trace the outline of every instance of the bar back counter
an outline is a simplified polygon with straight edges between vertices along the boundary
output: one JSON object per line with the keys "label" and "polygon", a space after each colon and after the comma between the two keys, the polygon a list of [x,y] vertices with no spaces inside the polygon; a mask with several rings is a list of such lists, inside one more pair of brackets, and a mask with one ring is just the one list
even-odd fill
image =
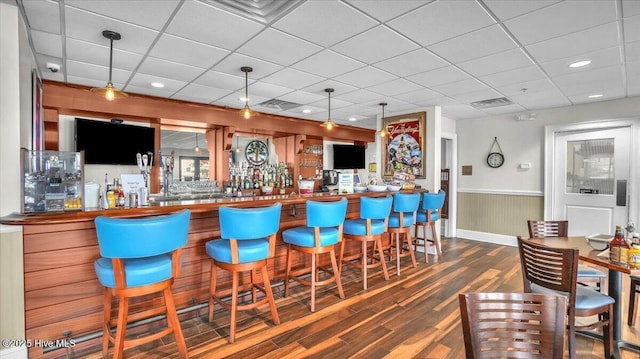
{"label": "bar back counter", "polygon": [[[272,285],[277,293],[281,290],[286,268],[286,245],[282,241],[281,232],[287,228],[306,225],[305,201],[310,200],[337,200],[343,197],[348,199],[347,218],[359,217],[360,196],[376,197],[387,196],[385,192],[366,192],[357,194],[335,195],[330,194],[294,195],[285,195],[181,201],[154,202],[149,207],[90,211],[40,214],[13,214],[0,219],[2,224],[23,226],[24,255],[25,315],[26,338],[50,341],[74,339],[74,352],[85,347],[99,345],[101,339],[102,311],[104,289],[97,279],[93,268],[94,262],[100,256],[94,224],[95,217],[102,216],[129,218],[167,214],[186,208],[192,211],[188,240],[183,252],[183,265],[181,273],[174,283],[173,290],[178,311],[184,313],[182,317],[196,315],[197,311],[187,310],[201,307],[208,302],[209,278],[211,260],[205,251],[205,242],[219,237],[218,208],[222,206],[247,207],[267,206],[277,202],[283,203],[275,257],[269,260],[268,268]],[[30,347],[29,358],[50,358],[64,355],[63,348]],[[131,311],[143,308],[163,299],[159,296],[132,302]],[[218,271],[218,287],[231,287],[231,277],[226,271]],[[310,265],[303,256],[294,256],[292,267],[297,268]],[[155,325],[151,322],[135,328],[130,332],[148,330]],[[358,244],[345,247],[346,254],[354,253],[359,250]]]}

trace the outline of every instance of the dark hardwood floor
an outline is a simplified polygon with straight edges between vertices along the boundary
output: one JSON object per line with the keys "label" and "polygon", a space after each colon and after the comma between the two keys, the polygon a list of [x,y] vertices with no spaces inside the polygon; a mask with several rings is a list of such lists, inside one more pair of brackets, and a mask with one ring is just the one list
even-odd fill
{"label": "dark hardwood floor", "polygon": [[[457,295],[462,292],[493,291],[522,291],[522,283],[517,248],[446,237],[443,241],[443,258],[429,256],[429,263],[425,265],[423,254],[417,253],[418,268],[411,268],[409,258],[403,261],[401,277],[396,276],[394,267],[390,265],[390,281],[384,281],[380,270],[374,270],[370,277],[368,290],[362,290],[360,269],[345,267],[342,276],[346,299],[341,301],[333,284],[317,293],[316,313],[309,312],[309,289],[301,286],[293,288],[289,297],[284,298],[281,284],[275,290],[281,325],[273,325],[267,306],[239,314],[238,333],[234,345],[227,342],[230,316],[228,310],[216,310],[214,322],[208,324],[206,307],[201,308],[181,322],[191,358],[384,358],[464,358],[464,350]],[[151,344],[126,350],[126,358],[178,358],[172,335]],[[578,336],[577,358],[604,358],[601,342]],[[72,357],[101,358],[100,348],[96,346],[72,353]],[[631,329],[623,324],[625,338],[640,343],[640,324]],[[622,359],[638,358],[637,354],[623,350]]]}

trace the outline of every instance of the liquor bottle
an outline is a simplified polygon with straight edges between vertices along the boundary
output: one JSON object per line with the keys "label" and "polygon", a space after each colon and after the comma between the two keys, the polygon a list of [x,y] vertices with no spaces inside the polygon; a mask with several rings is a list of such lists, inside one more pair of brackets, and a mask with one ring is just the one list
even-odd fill
{"label": "liquor bottle", "polygon": [[609,245],[610,251],[610,261],[618,264],[625,265],[628,263],[628,256],[629,246],[624,237],[625,238],[622,226],[616,226],[615,234]]}

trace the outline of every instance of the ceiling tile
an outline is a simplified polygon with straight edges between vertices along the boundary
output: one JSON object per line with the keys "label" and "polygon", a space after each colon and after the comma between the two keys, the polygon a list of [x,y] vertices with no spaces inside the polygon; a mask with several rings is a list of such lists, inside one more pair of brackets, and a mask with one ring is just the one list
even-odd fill
{"label": "ceiling tile", "polygon": [[[158,35],[157,31],[152,30],[95,14],[74,8],[67,7],[65,13],[66,35],[72,38],[109,47],[111,41],[102,35],[102,30],[111,30],[117,32],[121,35],[121,39],[113,42],[114,49],[127,51],[139,54],[143,54],[147,53],[148,49]],[[87,31],[87,29],[95,29],[92,31]]]}
{"label": "ceiling tile", "polygon": [[[226,105],[230,107],[237,108],[239,109],[244,107],[246,103],[243,99],[244,99],[245,93],[244,91],[236,91],[215,101],[215,104],[220,105]],[[251,108],[261,103],[270,99],[270,97],[259,96],[251,91],[249,94],[249,104]]]}
{"label": "ceiling tile", "polygon": [[[71,83],[91,87],[102,87],[106,85],[106,81],[102,80],[98,80],[92,79],[82,76],[73,76],[67,75],[67,82]],[[119,88],[117,89],[122,89],[123,85],[122,83],[114,83],[114,87]]]}
{"label": "ceiling tile", "polygon": [[589,71],[584,71],[568,75],[554,77],[553,80],[563,93],[569,96],[571,95],[587,93],[598,93],[605,92],[609,88],[621,88],[624,81],[622,77],[622,72],[619,66],[609,66],[611,67],[600,68]]}
{"label": "ceiling tile", "polygon": [[366,89],[360,89],[358,90],[349,92],[345,94],[340,94],[335,96],[335,98],[343,99],[343,100],[354,103],[372,103],[384,101],[385,97],[377,93],[370,91]]}
{"label": "ceiling tile", "polygon": [[374,64],[374,66],[389,72],[398,76],[403,77],[447,66],[450,64],[448,63],[428,50],[422,48]]}
{"label": "ceiling tile", "polygon": [[303,4],[276,22],[273,27],[291,34],[295,34],[304,39],[323,46],[328,47],[377,25],[375,21],[355,10],[349,6],[339,1],[333,0],[325,0],[321,1],[308,1]]}
{"label": "ceiling tile", "polygon": [[[158,91],[156,92],[166,93],[170,96],[171,95],[186,85],[187,85],[187,81],[177,81],[173,79],[164,78],[158,75],[153,75],[141,73],[136,73],[129,82],[127,88],[129,89],[130,86],[134,86],[138,88],[145,89],[148,91],[153,92]],[[155,88],[150,85],[154,82],[160,82],[164,84],[164,87],[160,89]]]}
{"label": "ceiling tile", "polygon": [[575,104],[591,103],[616,99],[623,98],[625,95],[624,91],[619,87],[617,88],[610,88],[596,94],[603,94],[603,97],[593,98],[589,98],[589,96],[595,94],[595,93],[591,92],[579,94],[568,96],[572,103]]}
{"label": "ceiling tile", "polygon": [[561,0],[554,0],[516,1],[494,0],[482,0],[492,13],[493,12],[500,20],[504,21],[518,16],[523,15],[541,8],[545,7],[558,2]]}
{"label": "ceiling tile", "polygon": [[227,50],[164,33],[157,41],[149,53],[150,56],[164,59],[191,66],[208,69],[231,52]]}
{"label": "ceiling tile", "polygon": [[406,77],[407,79],[414,82],[426,87],[431,87],[442,84],[464,80],[469,78],[469,76],[458,68],[454,66],[449,66],[441,68]]}
{"label": "ceiling tile", "polygon": [[154,2],[151,10],[148,0],[127,0],[126,4],[110,1],[64,0],[65,7],[73,7],[78,8],[98,14],[131,23],[158,30],[162,29],[165,24],[180,3],[178,0],[166,0]]}
{"label": "ceiling tile", "polygon": [[[200,85],[214,87],[220,89],[225,89],[233,91],[240,89],[244,89],[245,85],[245,77],[232,75],[215,71],[208,71],[193,82]],[[249,86],[251,86],[252,81],[249,81]]]}
{"label": "ceiling tile", "polygon": [[519,95],[510,96],[510,99],[528,110],[535,110],[565,106],[571,105],[571,102],[558,90],[552,90],[554,91],[533,92],[529,92]]}
{"label": "ceiling tile", "polygon": [[326,98],[325,93],[320,91],[314,92],[297,91],[291,93],[285,94],[278,97],[278,99],[295,103],[305,104],[314,103],[323,99]]}
{"label": "ceiling tile", "polygon": [[471,106],[463,104],[457,104],[455,105],[446,105],[442,106],[442,113],[444,116],[463,119],[474,118],[480,118],[488,116],[483,112]]}
{"label": "ceiling tile", "polygon": [[428,49],[454,64],[485,56],[515,48],[516,44],[511,39],[498,25],[493,25],[432,45],[428,47]]}
{"label": "ceiling tile", "polygon": [[323,48],[308,42],[274,29],[267,29],[249,41],[238,50],[240,53],[255,57],[281,65],[288,66],[318,52]]}
{"label": "ceiling tile", "polygon": [[640,41],[640,14],[632,17],[624,17],[624,24],[625,42],[629,42]]}
{"label": "ceiling tile", "polygon": [[483,109],[482,111],[487,114],[492,115],[500,115],[526,111],[526,109],[521,106],[516,104],[512,104],[512,105],[501,106]]}
{"label": "ceiling tile", "polygon": [[38,53],[50,56],[57,57],[61,58],[63,56],[61,43],[63,38],[60,35],[56,34],[39,31],[32,31],[31,36],[34,46]]}
{"label": "ceiling tile", "polygon": [[563,1],[558,3],[505,22],[506,27],[514,34],[522,44],[527,45],[581,31],[611,22],[616,20],[616,1]]}
{"label": "ceiling tile", "polygon": [[473,102],[480,101],[497,98],[504,97],[505,95],[493,89],[487,88],[478,91],[474,91],[466,92],[454,95],[449,96],[462,103],[469,104]]}
{"label": "ceiling tile", "polygon": [[282,66],[253,57],[240,54],[234,52],[215,65],[212,69],[216,71],[221,72],[238,75],[239,76],[245,77],[245,73],[241,71],[241,67],[246,66],[252,67],[252,71],[248,73],[249,79],[260,79],[282,69]]}
{"label": "ceiling tile", "polygon": [[640,61],[640,41],[638,41],[631,43],[627,43],[625,47],[625,57],[627,62],[631,62]]}
{"label": "ceiling tile", "polygon": [[402,94],[396,95],[395,94],[394,98],[409,103],[418,103],[428,99],[432,99],[442,97],[442,94],[433,91],[425,88],[419,90]]}
{"label": "ceiling tile", "polygon": [[271,84],[265,83],[261,81],[257,82],[249,85],[249,95],[250,97],[254,94],[268,98],[275,98],[282,95],[289,93],[293,91],[293,89],[287,87]]}
{"label": "ceiling tile", "polygon": [[472,78],[468,78],[468,79],[456,82],[452,82],[430,87],[435,91],[437,91],[445,95],[450,96],[472,92],[485,90],[488,89],[488,86],[477,80]]}
{"label": "ceiling tile", "polygon": [[434,2],[393,20],[387,24],[401,33],[413,39],[425,47],[453,37],[467,33],[495,23],[475,1],[440,1]]}
{"label": "ceiling tile", "polygon": [[142,63],[138,69],[138,72],[159,77],[167,76],[167,74],[171,74],[171,77],[182,82],[190,82],[205,72],[205,69],[181,64],[152,57],[147,57]]}
{"label": "ceiling tile", "polygon": [[28,22],[32,30],[37,30],[54,34],[60,34],[60,21],[59,6],[57,2],[45,1],[22,1]]}
{"label": "ceiling tile", "polygon": [[206,103],[210,103],[216,99],[226,96],[228,94],[228,90],[219,88],[211,87],[193,83],[191,83],[184,87],[177,93],[171,97],[175,99],[195,102]]}
{"label": "ceiling tile", "polygon": [[479,58],[458,64],[456,65],[470,74],[476,77],[496,73],[527,67],[532,65],[533,63],[520,48],[516,48],[503,52]]}
{"label": "ceiling tile", "polygon": [[323,77],[318,76],[290,68],[285,68],[260,80],[263,82],[288,87],[292,89],[301,89],[324,80]]}
{"label": "ceiling tile", "polygon": [[623,12],[624,17],[628,17],[640,14],[640,3],[636,0],[622,0],[622,4]]}
{"label": "ceiling tile", "polygon": [[358,0],[347,0],[346,2],[382,22],[385,22],[391,19],[408,12],[427,3],[423,0],[416,0],[408,1],[404,0],[384,1]]}
{"label": "ceiling tile", "polygon": [[527,66],[529,67],[520,68],[482,76],[479,77],[480,80],[486,83],[490,86],[495,87],[513,84],[546,78],[545,74],[536,66]]}
{"label": "ceiling tile", "polygon": [[[540,64],[544,71],[550,76],[555,76],[576,73],[582,71],[589,71],[595,68],[604,67],[615,65],[620,66],[621,64],[621,51],[619,46],[616,46],[600,50],[595,52],[578,55],[571,57],[554,61],[544,62]],[[591,60],[591,64],[583,67],[575,68],[570,68],[569,65],[577,61],[586,59]]]}
{"label": "ceiling tile", "polygon": [[390,96],[406,93],[418,90],[422,88],[421,86],[407,80],[401,78],[394,80],[388,82],[373,86],[368,87],[368,90]]}
{"label": "ceiling tile", "polygon": [[325,50],[321,52],[301,61],[291,67],[299,70],[304,71],[320,76],[331,78],[359,68],[365,66],[364,64],[355,60],[329,50]]}
{"label": "ceiling tile", "polygon": [[[67,60],[66,69],[67,76],[71,76],[79,78],[84,77],[93,80],[101,81],[103,84],[102,86],[106,85],[109,76],[109,70],[108,66],[101,66],[75,61]],[[114,85],[118,84],[121,86],[126,83],[132,72],[119,69],[114,67],[112,72],[112,81]]]}
{"label": "ceiling tile", "polygon": [[232,50],[237,48],[259,32],[264,29],[263,25],[211,6],[195,1],[186,1],[169,25],[165,31],[168,33],[221,48]]}
{"label": "ceiling tile", "polygon": [[496,86],[495,89],[503,94],[508,97],[519,95],[527,93],[531,93],[547,91],[553,91],[558,89],[549,79],[543,78],[529,81],[523,81],[506,85]]}
{"label": "ceiling tile", "polygon": [[[108,68],[110,52],[108,45],[106,46],[73,39],[67,39],[66,47],[67,55],[67,60],[97,64]],[[142,55],[138,54],[119,50],[114,48],[113,55],[113,67],[115,68],[133,71],[138,65],[142,59]]]}
{"label": "ceiling tile", "polygon": [[640,96],[640,61],[636,61],[634,62],[629,62],[626,68],[627,74],[627,96]]}
{"label": "ceiling tile", "polygon": [[619,45],[618,30],[616,22],[612,22],[607,24],[592,28],[587,30],[558,37],[527,46],[525,47],[537,62],[545,62],[563,58],[571,57],[582,54],[596,51],[601,49]]}
{"label": "ceiling tile", "polygon": [[365,89],[375,85],[397,79],[397,77],[386,72],[370,66],[366,66],[339,76],[335,76],[335,80],[350,84]]}
{"label": "ceiling tile", "polygon": [[405,37],[399,35],[385,26],[378,26],[374,28],[338,44],[332,47],[333,50],[358,60],[369,64],[384,60],[419,48],[419,46],[409,40]]}

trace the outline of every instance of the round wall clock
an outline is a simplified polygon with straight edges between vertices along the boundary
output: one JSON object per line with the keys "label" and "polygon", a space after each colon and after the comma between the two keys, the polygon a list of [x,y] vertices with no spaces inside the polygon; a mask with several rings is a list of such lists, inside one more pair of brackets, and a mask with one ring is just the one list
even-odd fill
{"label": "round wall clock", "polygon": [[251,140],[247,145],[245,149],[245,156],[250,165],[258,166],[264,164],[267,160],[269,156],[269,152],[267,147],[265,143],[259,140]]}
{"label": "round wall clock", "polygon": [[[489,153],[487,157],[487,164],[492,168],[496,168],[501,167],[504,163],[504,156],[502,152],[501,148],[497,140],[497,137],[494,137],[494,140],[491,146]],[[497,151],[493,151],[494,147],[497,147]]]}
{"label": "round wall clock", "polygon": [[504,157],[502,153],[495,152],[491,152],[487,157],[487,163],[490,167],[494,168],[498,168],[504,164]]}

